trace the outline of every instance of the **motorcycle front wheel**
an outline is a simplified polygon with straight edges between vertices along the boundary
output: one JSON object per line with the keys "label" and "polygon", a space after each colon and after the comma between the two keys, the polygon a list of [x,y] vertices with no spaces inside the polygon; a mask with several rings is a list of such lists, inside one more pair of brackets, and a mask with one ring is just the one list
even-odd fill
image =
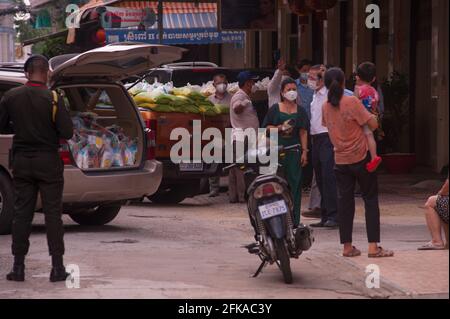
{"label": "motorcycle front wheel", "polygon": [[276,239],[274,243],[278,261],[279,261],[279,267],[282,272],[285,284],[292,284],[293,280],[292,273],[290,265],[290,258],[286,247],[284,243],[284,239]]}

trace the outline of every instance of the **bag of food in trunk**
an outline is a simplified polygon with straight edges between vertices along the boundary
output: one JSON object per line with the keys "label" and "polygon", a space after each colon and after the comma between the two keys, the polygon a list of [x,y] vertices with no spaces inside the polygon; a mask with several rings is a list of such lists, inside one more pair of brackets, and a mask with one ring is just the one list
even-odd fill
{"label": "bag of food in trunk", "polygon": [[126,151],[127,166],[134,165],[138,146],[136,141],[131,142],[129,137],[127,137],[123,128],[117,125],[113,125],[105,128],[97,123],[97,115],[93,113],[84,112],[86,113],[78,113],[73,119],[75,131],[72,139],[68,141],[73,157],[78,167],[82,169],[92,169],[116,167],[125,167],[124,154]]}
{"label": "bag of food in trunk", "polygon": [[112,167],[123,167],[124,165],[123,157],[122,152],[120,149],[121,148],[115,148],[114,150],[113,148],[112,163]]}
{"label": "bag of food in trunk", "polygon": [[138,150],[137,144],[137,140],[135,138],[134,140],[130,140],[126,141],[125,146],[125,148],[123,154],[123,160],[125,165],[127,166],[131,166],[135,165],[136,159],[137,150]]}
{"label": "bag of food in trunk", "polygon": [[104,145],[102,154],[101,159],[100,167],[104,169],[110,168],[112,167],[113,159],[114,153],[113,155],[113,150],[111,146],[111,139],[105,135],[104,136]]}

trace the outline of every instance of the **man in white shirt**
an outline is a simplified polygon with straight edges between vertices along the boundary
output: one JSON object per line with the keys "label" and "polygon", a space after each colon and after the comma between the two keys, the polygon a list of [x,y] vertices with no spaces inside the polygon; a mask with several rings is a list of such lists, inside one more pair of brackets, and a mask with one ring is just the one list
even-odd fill
{"label": "man in white shirt", "polygon": [[310,131],[312,142],[312,160],[317,183],[321,196],[321,204],[322,212],[321,221],[310,226],[317,227],[335,228],[338,226],[337,219],[337,190],[334,172],[334,148],[330,140],[328,133],[328,129],[322,125],[322,114],[323,106],[326,102],[328,98],[328,91],[324,83],[324,75],[326,70],[324,66],[320,65],[316,65],[311,68],[308,78],[308,86],[315,91],[311,105],[311,122]]}
{"label": "man in white shirt", "polygon": [[[255,134],[256,136],[259,126],[259,122],[257,113],[251,101],[250,96],[254,89],[255,81],[259,78],[248,71],[245,71],[238,74],[238,79],[240,90],[236,93],[233,96],[230,103],[230,119],[233,130],[233,137],[234,145],[241,143],[246,144],[245,138],[243,133],[246,129],[251,128],[255,130]],[[244,173],[238,168],[232,168],[229,173],[229,198],[231,203],[244,203],[246,190],[244,177]]]}
{"label": "man in white shirt", "polygon": [[[228,80],[224,74],[216,74],[213,79],[213,84],[216,90],[214,94],[207,99],[214,104],[218,104],[223,105],[230,107],[231,100],[232,96],[227,92],[228,84]],[[220,176],[214,176],[209,178],[210,193],[208,197],[216,197],[220,195]]]}

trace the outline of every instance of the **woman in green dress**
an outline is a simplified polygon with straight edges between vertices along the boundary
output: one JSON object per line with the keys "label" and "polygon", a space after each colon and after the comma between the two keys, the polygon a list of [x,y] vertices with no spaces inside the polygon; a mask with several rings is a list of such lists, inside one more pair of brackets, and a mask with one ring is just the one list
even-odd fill
{"label": "woman in green dress", "polygon": [[279,161],[283,165],[284,174],[290,187],[294,205],[294,226],[297,227],[300,222],[301,196],[302,176],[302,167],[307,165],[308,155],[308,137],[309,121],[305,110],[297,103],[298,97],[297,86],[294,80],[289,78],[283,81],[281,88],[281,102],[270,107],[269,111],[264,121],[263,127],[270,129],[278,129],[278,144],[285,146],[299,144],[303,147],[301,152],[287,152],[284,158]]}

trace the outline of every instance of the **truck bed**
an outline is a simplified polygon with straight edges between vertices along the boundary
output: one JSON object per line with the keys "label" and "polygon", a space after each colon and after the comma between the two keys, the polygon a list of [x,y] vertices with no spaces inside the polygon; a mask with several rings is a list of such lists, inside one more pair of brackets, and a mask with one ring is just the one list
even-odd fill
{"label": "truck bed", "polygon": [[[201,120],[202,133],[205,129],[213,127],[217,128],[221,131],[223,139],[225,135],[225,128],[231,127],[229,114],[226,114],[214,116],[205,116],[200,114],[180,113],[167,113],[144,110],[141,109],[141,114],[144,121],[153,120],[157,120],[156,145],[156,159],[161,160],[170,158],[170,151],[173,145],[174,145],[179,141],[175,140],[170,140],[171,131],[177,128],[185,128],[192,134],[194,120]],[[202,141],[202,146],[204,146],[210,142],[208,141]]]}

